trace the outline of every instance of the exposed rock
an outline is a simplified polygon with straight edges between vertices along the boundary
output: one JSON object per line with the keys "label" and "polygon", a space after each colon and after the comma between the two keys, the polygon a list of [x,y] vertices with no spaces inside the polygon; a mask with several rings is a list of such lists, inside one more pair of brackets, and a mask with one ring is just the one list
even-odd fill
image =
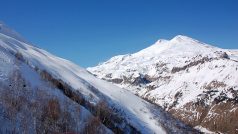
{"label": "exposed rock", "polygon": [[204,57],[202,59],[195,61],[191,62],[188,64],[182,67],[173,67],[171,71],[171,73],[175,73],[180,71],[185,70],[188,68],[193,67],[191,66],[195,66],[199,64],[204,64],[202,63],[208,62],[212,60],[212,58]]}
{"label": "exposed rock", "polygon": [[218,80],[214,80],[209,83],[210,84],[204,85],[205,90],[206,89],[210,89],[208,90],[213,89],[220,88],[228,86],[223,82],[217,81]]}
{"label": "exposed rock", "polygon": [[113,82],[114,83],[119,84],[123,82],[123,79],[116,78],[108,80],[109,82]]}

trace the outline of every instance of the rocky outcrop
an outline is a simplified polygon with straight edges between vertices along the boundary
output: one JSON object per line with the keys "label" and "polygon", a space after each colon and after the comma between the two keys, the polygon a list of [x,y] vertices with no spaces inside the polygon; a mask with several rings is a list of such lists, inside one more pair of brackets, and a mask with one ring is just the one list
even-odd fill
{"label": "rocky outcrop", "polygon": [[203,58],[199,60],[193,61],[186,65],[181,67],[173,67],[171,71],[171,73],[175,73],[180,71],[185,70],[191,67],[195,66],[199,64],[204,64],[202,63],[208,62],[214,59],[206,57],[203,57]]}

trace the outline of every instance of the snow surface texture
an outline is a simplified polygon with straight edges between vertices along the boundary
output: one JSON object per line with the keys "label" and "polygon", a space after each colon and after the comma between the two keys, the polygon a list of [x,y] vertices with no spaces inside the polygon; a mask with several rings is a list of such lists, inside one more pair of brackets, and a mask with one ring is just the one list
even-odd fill
{"label": "snow surface texture", "polygon": [[[237,91],[238,89],[238,55],[237,50],[231,50],[218,48],[185,36],[179,35],[170,40],[159,40],[151,46],[136,53],[116,56],[105,62],[95,67],[86,68],[88,70],[99,78],[109,81],[122,88],[128,89],[130,91],[157,104],[167,110],[172,109],[183,109],[184,105],[190,102],[197,102],[198,98],[204,100],[206,105],[211,105],[215,98],[224,93],[229,99],[235,99],[230,90],[229,89]],[[211,89],[215,89],[215,95],[212,95],[209,99],[204,99],[204,91],[207,91]]]}
{"label": "snow surface texture", "polygon": [[[41,70],[45,70],[51,74],[55,77],[62,80],[66,83],[72,86],[73,89],[77,90],[81,93],[87,98],[93,98],[90,103],[96,103],[103,100],[108,102],[114,107],[123,111],[121,114],[126,120],[128,122],[139,131],[142,133],[156,133],[163,134],[167,131],[175,133],[184,133],[184,130],[180,128],[182,127],[186,128],[186,126],[179,122],[171,118],[160,108],[156,107],[137,96],[126,90],[120,88],[110,83],[104,81],[97,78],[92,75],[86,70],[69,61],[55,56],[41,49],[32,46],[27,44],[20,39],[14,37],[18,37],[9,30],[1,26],[1,29],[6,29],[1,31],[0,36],[1,59],[5,59],[0,62],[12,62],[7,58],[5,58],[3,52],[13,53],[15,54],[20,53],[24,58],[28,64],[31,68],[38,68]],[[30,76],[34,74],[28,72],[30,71],[26,69],[22,69],[23,75],[30,81],[32,85],[37,85],[37,81],[38,81],[36,76]],[[8,73],[3,73],[8,71],[7,63],[3,65],[5,66],[1,66],[0,79],[4,79],[4,77]],[[162,122],[164,126],[169,126],[171,130],[165,130],[161,123]],[[92,86],[96,88],[98,92],[96,92],[88,87]]]}

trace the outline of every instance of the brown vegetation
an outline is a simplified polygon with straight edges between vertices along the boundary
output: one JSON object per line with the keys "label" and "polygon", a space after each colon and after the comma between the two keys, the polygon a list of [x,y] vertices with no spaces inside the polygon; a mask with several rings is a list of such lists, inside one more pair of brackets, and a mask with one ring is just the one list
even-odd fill
{"label": "brown vegetation", "polygon": [[[70,112],[67,107],[67,105],[60,104],[60,103],[56,96],[54,97],[45,91],[38,88],[32,88],[29,84],[25,83],[25,81],[18,70],[12,72],[9,80],[10,82],[7,86],[6,83],[0,83],[0,104],[4,114],[0,115],[4,118],[6,122],[9,120],[12,127],[6,130],[2,130],[0,127],[0,132],[9,133],[30,133],[30,130],[34,130],[38,133],[52,133],[57,132],[61,133],[66,132],[73,132],[75,129],[75,123]],[[64,106],[64,110],[60,109]],[[79,108],[76,112],[80,112]],[[61,100],[65,102],[67,100]],[[17,126],[18,122],[20,126]]]}
{"label": "brown vegetation", "polygon": [[84,134],[97,134],[95,133],[99,134],[103,134],[104,133],[100,133],[100,129],[102,129],[100,119],[96,117],[91,117],[93,118],[90,118],[85,126],[85,127],[83,131]]}
{"label": "brown vegetation", "polygon": [[75,123],[73,119],[68,111],[63,111],[61,110],[59,100],[55,99],[49,99],[47,103],[42,109],[42,113],[40,119],[40,123],[37,129],[39,133],[56,133],[69,132],[73,132],[74,126],[75,128]]}
{"label": "brown vegetation", "polygon": [[[81,93],[76,91],[70,86],[66,83],[59,79],[55,79],[52,75],[47,72],[47,71],[44,70],[40,72],[41,77],[45,80],[49,81],[52,85],[59,89],[69,98],[74,101],[83,106],[87,109],[96,117],[100,120],[100,122],[110,129],[115,133],[120,133],[124,132],[124,129],[128,129],[126,130],[129,131],[136,133],[139,133],[136,129],[129,124],[125,125],[127,126],[120,127],[121,124],[125,124],[126,123],[124,119],[118,115],[116,109],[113,109],[108,106],[106,102],[102,101],[100,102],[96,105],[91,104],[90,102],[85,99]],[[92,87],[90,88],[95,88],[93,87]]]}
{"label": "brown vegetation", "polygon": [[44,115],[44,116],[49,118],[53,120],[58,120],[61,114],[60,104],[59,104],[58,100],[54,99],[50,99],[47,104],[46,106],[45,106],[43,111],[45,112]]}
{"label": "brown vegetation", "polygon": [[[91,104],[88,100],[85,99],[81,93],[75,90],[69,85],[60,79],[58,79],[53,76],[45,70],[40,70],[40,68],[36,67],[35,66],[35,71],[39,73],[42,79],[45,80],[54,87],[61,90],[63,94],[69,98],[71,100],[83,106],[87,109],[106,126],[112,130],[116,133],[121,133],[125,130],[138,133],[135,128],[130,125],[131,124],[126,124],[126,121],[121,117],[116,113],[118,112],[113,110],[116,110],[109,107],[108,107],[106,103],[101,103],[103,102],[98,103],[98,105]],[[54,98],[49,100],[48,99],[44,100],[44,95],[43,95],[38,98],[38,101],[34,101],[34,103],[29,103],[29,108],[32,106],[40,106],[38,107],[34,108],[38,110],[38,114],[34,116],[39,119],[36,120],[40,121],[36,123],[36,129],[37,133],[52,133],[64,132],[68,132],[72,131],[68,128],[73,128],[73,127],[69,125],[73,123],[72,122],[71,115],[66,111],[62,111],[61,107],[60,109],[60,104],[58,100]],[[19,52],[18,51],[15,55],[18,61],[21,61],[27,64],[28,64],[28,61],[24,60],[24,59],[23,55]],[[28,88],[26,84],[22,85],[20,85],[21,87],[26,88]],[[10,85],[13,87],[19,87],[19,85],[15,86]],[[12,101],[14,106],[15,105],[15,101]],[[18,84],[19,84],[23,83],[19,81]],[[45,107],[41,108],[42,104]],[[17,77],[13,77],[14,80]],[[43,102],[39,102],[40,99]],[[45,103],[46,100],[48,100],[49,101]],[[30,88],[29,84],[28,86]],[[18,105],[17,102],[16,105]],[[23,82],[24,84],[24,79]]]}
{"label": "brown vegetation", "polygon": [[238,133],[237,129],[238,127],[237,120],[238,122],[238,105],[231,102],[222,102],[218,104],[214,104],[210,106],[196,105],[192,103],[189,103],[184,106],[183,109],[170,109],[169,112],[175,117],[182,120],[183,121],[187,124],[194,126],[198,126],[199,125],[204,127],[212,131],[225,133],[234,134]]}

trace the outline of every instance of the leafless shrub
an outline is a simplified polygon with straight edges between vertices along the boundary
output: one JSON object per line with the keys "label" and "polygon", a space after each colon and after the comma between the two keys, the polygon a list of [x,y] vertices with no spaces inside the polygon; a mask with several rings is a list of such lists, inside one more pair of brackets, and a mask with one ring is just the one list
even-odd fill
{"label": "leafless shrub", "polygon": [[49,99],[47,103],[42,109],[42,114],[39,121],[40,121],[37,127],[37,131],[41,133],[51,133],[60,132],[60,128],[58,124],[58,121],[60,117],[61,112],[60,105],[57,99],[50,99],[50,101]]}
{"label": "leafless shrub", "polygon": [[[29,132],[29,118],[31,117],[28,117],[27,112],[24,112],[25,108],[28,108],[30,104],[30,102],[28,96],[29,95],[28,92],[25,92],[29,86],[26,87],[25,80],[21,77],[20,73],[16,70],[10,75],[11,79],[8,80],[10,80],[9,85],[0,84],[0,102],[2,107],[5,112],[5,117],[10,120],[11,125],[12,123],[13,128],[10,129],[12,130],[6,130],[15,133],[20,131],[25,133]],[[19,123],[19,126],[15,125]],[[25,87],[23,86],[24,84],[25,86]]]}
{"label": "leafless shrub", "polygon": [[45,117],[47,117],[53,120],[58,120],[60,116],[61,112],[59,101],[56,99],[50,99],[44,109],[45,115],[44,113]]}
{"label": "leafless shrub", "polygon": [[25,97],[23,93],[22,95],[22,90],[26,88],[25,80],[22,77],[19,71],[17,70],[14,70],[10,76],[10,83],[7,87],[7,85],[0,85],[5,88],[1,90],[0,101],[1,101],[3,106],[5,107],[9,117],[10,118],[14,119],[17,114],[21,109],[27,102],[27,100],[26,95]]}
{"label": "leafless shrub", "polygon": [[[56,98],[50,98],[52,99],[48,99],[47,103],[45,105],[42,109],[42,110],[37,127],[37,132],[42,133],[73,133],[76,128],[76,122],[74,121],[79,121],[78,117],[77,120],[73,119],[72,116],[71,111],[69,111],[68,105],[71,105],[66,103],[60,103],[60,101]],[[80,109],[77,108],[77,112],[80,112]],[[78,114],[76,113],[76,115],[80,115]],[[63,100],[66,101],[68,100]]]}
{"label": "leafless shrub", "polygon": [[[54,78],[52,75],[47,72],[48,71],[43,70],[40,74],[42,78],[43,79],[48,81],[55,87],[61,90],[63,93],[65,95],[73,101],[83,106],[87,109],[95,116],[99,119],[101,123],[102,123],[107,127],[113,130],[113,132],[120,133],[122,133],[124,128],[119,128],[120,124],[124,124],[125,122],[126,121],[115,112],[117,111],[114,111],[108,106],[106,102],[99,102],[95,107],[95,105],[90,103],[89,101],[85,99],[81,93],[76,91],[70,86],[66,83],[59,79]],[[136,132],[136,130],[129,124],[126,125],[127,129],[126,127],[127,131],[128,129],[134,132]]]}
{"label": "leafless shrub", "polygon": [[[96,117],[98,117],[103,124],[109,128],[115,133],[122,133],[124,132],[123,128],[118,127],[116,124],[120,124],[124,122],[125,120],[123,118],[116,114],[116,109],[114,110],[109,107],[105,101],[100,101],[96,106]],[[138,132],[131,126],[129,125],[127,126],[129,131],[134,132]]]}
{"label": "leafless shrub", "polygon": [[[60,122],[60,127],[63,133],[64,132],[72,132],[73,129],[74,131],[75,126],[73,125],[77,122],[74,122],[74,120],[71,115],[70,112],[66,111],[63,111],[61,117],[62,115],[61,119],[62,118]],[[80,119],[76,120],[79,121],[79,120]]]}
{"label": "leafless shrub", "polygon": [[94,134],[98,133],[101,128],[101,126],[100,119],[96,117],[93,117],[89,119],[83,131],[83,133],[88,134]]}

